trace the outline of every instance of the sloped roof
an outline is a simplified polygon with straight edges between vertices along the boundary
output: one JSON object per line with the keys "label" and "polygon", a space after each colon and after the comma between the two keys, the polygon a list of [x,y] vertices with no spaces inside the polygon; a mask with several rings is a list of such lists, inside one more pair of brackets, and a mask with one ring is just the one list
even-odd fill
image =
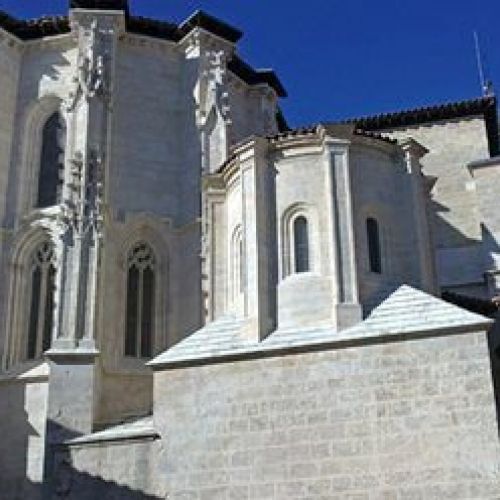
{"label": "sloped roof", "polygon": [[442,330],[471,328],[488,326],[493,322],[484,316],[471,312],[407,285],[403,285],[390,295],[382,304],[375,308],[367,319],[358,325],[344,332],[347,336],[399,335],[407,333],[422,333]]}
{"label": "sloped roof", "polygon": [[148,363],[153,369],[170,368],[273,356],[346,347],[366,343],[385,342],[410,337],[442,335],[476,330],[486,330],[493,322],[485,317],[465,310],[407,285],[402,285],[383,302],[363,321],[351,328],[339,332],[330,326],[323,326],[307,328],[278,330],[261,342],[254,341],[241,334],[245,323],[243,319],[223,318],[204,327]]}
{"label": "sloped roof", "polygon": [[377,131],[408,127],[445,120],[470,117],[475,116],[483,116],[486,122],[490,153],[493,157],[500,152],[497,107],[497,100],[495,96],[488,96],[480,98],[442,104],[375,115],[348,119],[344,123],[353,123],[359,128],[370,131]]}
{"label": "sloped roof", "polygon": [[133,440],[158,439],[158,432],[154,429],[153,416],[147,416],[120,424],[111,426],[103,430],[68,440],[63,443],[67,445],[95,444],[105,442],[116,442],[126,440],[128,441]]}

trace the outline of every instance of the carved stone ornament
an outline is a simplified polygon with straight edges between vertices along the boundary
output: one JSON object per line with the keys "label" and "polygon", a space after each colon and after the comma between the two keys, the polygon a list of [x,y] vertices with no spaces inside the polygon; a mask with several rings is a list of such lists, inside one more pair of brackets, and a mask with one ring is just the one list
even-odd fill
{"label": "carved stone ornament", "polygon": [[82,237],[92,230],[97,237],[102,237],[103,220],[104,161],[101,153],[95,149],[91,149],[88,154],[87,165],[84,164],[83,156],[80,152],[76,153],[74,158],[70,162],[70,169],[71,179],[68,184],[67,195],[63,201],[61,213],[58,219],[58,224],[61,232],[65,233],[69,231],[76,237]]}
{"label": "carved stone ornament", "polygon": [[196,89],[197,115],[197,122],[200,129],[205,128],[210,119],[212,114],[218,114],[227,125],[231,124],[229,95],[227,84],[226,53],[221,50],[210,50],[205,52],[202,62],[201,77]]}
{"label": "carved stone ornament", "polygon": [[109,55],[106,37],[110,34],[108,30],[99,29],[97,21],[93,20],[89,28],[78,24],[76,28],[78,32],[78,41],[80,49],[78,57],[77,74],[73,79],[76,88],[71,92],[66,106],[69,111],[73,111],[77,104],[81,98],[90,99],[97,96],[104,99],[108,99],[108,77]]}

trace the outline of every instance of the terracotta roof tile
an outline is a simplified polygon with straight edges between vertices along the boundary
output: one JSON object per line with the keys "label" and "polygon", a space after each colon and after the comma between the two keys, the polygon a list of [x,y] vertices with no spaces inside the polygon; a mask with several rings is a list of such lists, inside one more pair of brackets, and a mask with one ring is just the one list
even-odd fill
{"label": "terracotta roof tile", "polygon": [[350,119],[344,121],[343,123],[354,123],[358,128],[369,131],[385,130],[412,126],[444,120],[476,116],[484,116],[486,122],[490,153],[493,157],[500,152],[499,141],[498,121],[497,110],[497,100],[495,96],[489,96],[480,98],[419,108]]}

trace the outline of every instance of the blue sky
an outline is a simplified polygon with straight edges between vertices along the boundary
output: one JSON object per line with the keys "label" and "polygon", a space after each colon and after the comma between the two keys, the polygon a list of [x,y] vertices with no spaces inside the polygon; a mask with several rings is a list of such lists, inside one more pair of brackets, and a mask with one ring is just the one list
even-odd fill
{"label": "blue sky", "polygon": [[[405,0],[225,0],[131,0],[131,7],[134,14],[180,22],[196,9],[203,9],[239,28],[246,33],[240,45],[240,54],[256,67],[274,67],[290,94],[282,104],[291,125],[308,124],[321,120],[345,118],[470,98],[480,95],[472,32],[476,29],[480,35],[488,73],[500,92],[500,2],[496,0],[471,1],[461,0],[420,0],[416,2]],[[67,0],[0,0],[0,8],[16,16],[26,18],[49,14],[62,14],[66,12]]]}

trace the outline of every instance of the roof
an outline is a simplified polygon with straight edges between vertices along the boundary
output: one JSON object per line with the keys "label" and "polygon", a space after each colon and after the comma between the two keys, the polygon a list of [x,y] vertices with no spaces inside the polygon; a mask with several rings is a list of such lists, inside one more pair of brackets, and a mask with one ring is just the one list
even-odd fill
{"label": "roof", "polygon": [[200,10],[199,10],[192,14],[189,18],[179,25],[179,31],[183,37],[194,29],[198,27],[203,29],[233,43],[235,43],[239,41],[243,35],[241,31],[218,19]]}
{"label": "roof", "polygon": [[397,144],[396,140],[382,134],[372,131],[359,128],[353,123],[345,123],[323,122],[314,125],[285,130],[276,135],[269,137],[269,140],[273,142],[288,138],[312,135],[317,134],[321,129],[325,130],[327,134],[333,137],[349,139],[351,140],[357,137],[379,140],[391,144]]}
{"label": "roof", "polygon": [[[172,41],[177,43],[196,28],[201,28],[232,43],[238,42],[243,35],[241,31],[199,9],[180,25],[170,22],[129,15],[128,4],[127,0],[70,0],[70,8],[100,9],[109,10],[125,10],[127,17],[126,22],[127,32]],[[19,20],[0,10],[0,27],[22,40],[31,40],[69,33],[71,30],[68,16],[44,17],[32,20]],[[261,84],[266,84],[273,88],[279,97],[286,97],[287,93],[283,85],[274,71],[269,69],[255,69],[235,54],[228,64],[228,69],[250,86]]]}
{"label": "roof", "polygon": [[495,96],[488,96],[481,98],[443,104],[400,111],[350,119],[345,121],[347,123],[353,123],[359,128],[370,131],[386,130],[407,127],[446,120],[476,116],[483,116],[486,122],[490,153],[493,157],[500,153],[497,108],[497,100]]}
{"label": "roof", "polygon": [[[242,37],[242,32],[222,21],[202,11],[197,11],[179,25],[169,22],[134,16],[127,16],[127,28],[129,32],[152,36],[177,42],[197,27],[201,28],[230,42],[235,43]],[[13,34],[23,40],[34,39],[61,33],[66,33],[70,31],[69,16],[47,16],[31,20],[23,20],[17,19],[0,10],[0,27]],[[91,1],[87,0],[71,0],[70,7],[77,8],[111,10],[125,10],[128,15],[128,5],[126,1],[100,0]]]}
{"label": "roof", "polygon": [[270,334],[265,340],[258,342],[241,333],[246,320],[231,317],[223,318],[207,325],[148,363],[153,369],[172,368],[238,360],[243,359],[274,356],[347,347],[369,343],[385,342],[405,338],[415,338],[484,330],[491,325],[492,321],[486,317],[465,310],[407,285],[402,285],[377,307],[371,313],[365,320],[353,327],[339,332],[330,326],[278,330]]}
{"label": "roof", "polygon": [[267,84],[274,89],[279,97],[287,97],[287,92],[274,71],[270,69],[254,69],[241,59],[239,56],[235,55],[228,63],[228,69],[248,84],[250,85]]}
{"label": "roof", "polygon": [[70,25],[68,17],[61,16],[43,17],[33,20],[19,20],[0,10],[0,27],[22,40],[30,40],[49,36],[53,36],[70,32]]}
{"label": "roof", "polygon": [[[292,129],[287,128],[277,134],[265,137],[270,143],[276,143],[280,141],[296,137],[301,138],[317,136],[323,128],[331,137],[349,140],[355,143],[366,139],[371,140],[382,141],[391,145],[397,145],[397,140],[377,133],[356,128],[351,124],[340,124],[320,123],[320,124]],[[236,144],[231,147],[231,153],[225,161],[220,165],[216,171],[217,175],[223,172],[238,156],[238,148],[249,143],[255,139],[255,134],[247,137],[242,141]],[[283,122],[279,123],[279,112],[277,116],[279,131],[283,125]]]}
{"label": "roof", "polygon": [[466,310],[462,308],[407,285],[403,285],[390,295],[382,304],[375,308],[367,319],[349,331],[350,335],[363,335],[398,334],[414,332],[422,333],[432,331],[469,328],[488,327],[492,322],[489,318]]}
{"label": "roof", "polygon": [[129,9],[129,4],[128,0],[69,0],[69,7],[72,8],[93,9],[108,10],[125,10],[127,13]]}

